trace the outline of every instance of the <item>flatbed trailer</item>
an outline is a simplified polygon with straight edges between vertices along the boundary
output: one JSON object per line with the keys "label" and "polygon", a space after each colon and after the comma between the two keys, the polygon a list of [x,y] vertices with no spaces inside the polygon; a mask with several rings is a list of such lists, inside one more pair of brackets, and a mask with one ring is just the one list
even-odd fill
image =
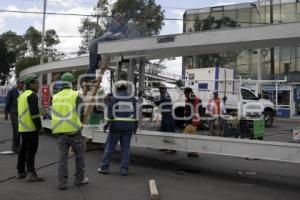
{"label": "flatbed trailer", "polygon": [[[104,42],[98,45],[98,53],[104,55],[116,58],[130,58],[130,63],[128,69],[128,74],[133,74],[135,69],[134,65],[135,61],[161,58],[179,56],[195,55],[203,53],[216,53],[228,50],[237,50],[253,48],[264,48],[274,46],[282,46],[300,44],[300,22],[296,23],[291,23],[232,29],[216,30],[201,32],[144,38],[129,39],[118,41]],[[296,163],[300,163],[300,145],[298,144],[255,140],[232,138],[226,138],[210,136],[194,135],[170,133],[156,131],[140,130],[133,137],[132,142],[132,146],[148,147],[179,150],[179,151],[196,152],[239,157],[255,158],[267,160]],[[97,128],[83,128],[83,135],[88,138],[97,143],[105,143],[107,134],[103,133],[101,125]],[[139,92],[144,91],[144,66],[140,65],[138,73],[139,77]],[[50,128],[49,121],[43,120],[43,126]],[[142,121],[141,113],[138,120]],[[141,97],[139,101],[141,104]]]}

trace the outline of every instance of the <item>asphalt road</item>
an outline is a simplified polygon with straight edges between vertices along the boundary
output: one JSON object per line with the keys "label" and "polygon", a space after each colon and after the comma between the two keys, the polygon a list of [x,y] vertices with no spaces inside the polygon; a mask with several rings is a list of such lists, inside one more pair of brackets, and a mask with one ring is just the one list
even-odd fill
{"label": "asphalt road", "polygon": [[[69,167],[69,182],[67,191],[60,191],[56,189],[56,162],[58,157],[55,137],[45,135],[40,138],[39,149],[36,160],[36,166],[38,170],[38,174],[46,178],[46,182],[38,183],[26,183],[22,180],[14,180],[17,155],[0,155],[0,200],[44,200],[48,199],[63,200],[91,200],[95,199],[114,200],[139,200],[150,199],[148,182],[150,178],[156,180],[161,200],[220,200],[245,199],[249,200],[300,199],[300,175],[299,164],[294,164],[256,160],[250,160],[238,158],[200,154],[200,158],[188,158],[184,152],[178,152],[174,154],[168,154],[164,152],[145,148],[132,148],[130,175],[124,178],[118,174],[120,158],[117,150],[111,163],[111,175],[100,175],[96,171],[104,150],[99,146],[94,150],[86,153],[86,174],[90,180],[90,184],[80,187],[73,186],[74,158],[70,158]],[[290,129],[299,124],[298,122],[281,121],[275,124],[274,128],[267,130],[265,140],[291,141]],[[11,129],[10,124],[0,123],[0,151],[10,150]]]}

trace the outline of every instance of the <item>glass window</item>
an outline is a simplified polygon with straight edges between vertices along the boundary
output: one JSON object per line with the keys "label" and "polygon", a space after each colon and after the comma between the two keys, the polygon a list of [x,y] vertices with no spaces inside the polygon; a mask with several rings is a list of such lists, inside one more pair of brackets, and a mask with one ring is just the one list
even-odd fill
{"label": "glass window", "polygon": [[283,47],[281,48],[280,49],[280,68],[279,73],[287,73],[291,71],[292,65],[291,61],[292,61],[293,49],[292,47]]}
{"label": "glass window", "polygon": [[[277,47],[275,48],[274,49],[274,58],[275,64],[274,69],[275,67],[274,71],[275,69],[275,74],[279,74],[281,73],[280,70],[280,62],[281,58],[280,57],[280,53],[281,49]],[[271,56],[269,56],[270,70],[270,74],[271,72]]]}
{"label": "glass window", "polygon": [[251,92],[245,89],[243,89],[241,90],[242,96],[242,98],[245,100],[257,100],[257,97]]}
{"label": "glass window", "polygon": [[289,3],[287,4],[282,4],[281,7],[281,18],[283,22],[295,22],[296,20],[296,8],[295,3]]}
{"label": "glass window", "polygon": [[247,50],[243,51],[237,56],[236,66],[238,76],[239,75],[245,75],[249,74],[249,51]]}
{"label": "glass window", "polygon": [[232,20],[236,22],[237,22],[237,11],[235,10],[225,10],[224,13],[224,17],[228,17]]}
{"label": "glass window", "polygon": [[298,46],[297,45],[296,50],[295,56],[296,54],[295,58],[296,56],[295,61],[295,71],[296,71],[300,72],[300,47]]}
{"label": "glass window", "polygon": [[300,21],[300,1],[296,3],[297,5],[297,21]]}
{"label": "glass window", "polygon": [[290,91],[278,91],[278,105],[290,105]]}
{"label": "glass window", "polygon": [[238,25],[239,23],[241,27],[244,27],[251,26],[251,16],[250,18],[251,9],[249,8],[245,8],[241,9],[238,9],[237,13]]}
{"label": "glass window", "polygon": [[273,21],[274,23],[279,22],[283,21],[282,20],[281,13],[281,4],[276,4],[276,6],[274,1],[273,10]]}

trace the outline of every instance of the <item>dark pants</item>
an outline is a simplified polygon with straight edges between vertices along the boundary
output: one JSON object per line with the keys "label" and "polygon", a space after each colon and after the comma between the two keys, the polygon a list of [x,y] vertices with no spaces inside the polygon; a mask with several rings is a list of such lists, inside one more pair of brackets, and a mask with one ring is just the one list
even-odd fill
{"label": "dark pants", "polygon": [[119,141],[120,141],[121,151],[121,167],[119,168],[127,170],[129,169],[130,151],[130,146],[132,134],[132,132],[127,132],[123,131],[125,132],[110,132],[108,135],[104,152],[104,155],[102,160],[100,166],[102,169],[108,169],[109,167],[109,163],[111,159],[113,152],[118,142]]}
{"label": "dark pants", "polygon": [[66,182],[68,178],[68,151],[71,146],[75,154],[75,165],[76,169],[75,176],[76,181],[80,182],[84,180],[85,167],[84,148],[83,141],[83,137],[81,133],[77,133],[73,135],[65,135],[63,134],[58,136],[59,159],[58,166],[58,178],[59,182]]}
{"label": "dark pants", "polygon": [[26,164],[27,172],[35,172],[35,166],[34,168],[35,162],[35,156],[38,148],[39,138],[38,132],[27,132],[25,133],[20,133],[22,138],[22,142],[20,150],[18,156],[18,162],[17,167],[18,173],[24,173],[26,172],[25,167]]}
{"label": "dark pants", "polygon": [[175,132],[174,125],[175,127],[174,120],[171,114],[163,114],[162,117],[160,129],[160,131],[165,132]]}
{"label": "dark pants", "polygon": [[20,146],[20,135],[18,133],[18,114],[16,113],[10,113],[10,115],[13,131],[12,149],[12,151],[17,151],[18,153]]}

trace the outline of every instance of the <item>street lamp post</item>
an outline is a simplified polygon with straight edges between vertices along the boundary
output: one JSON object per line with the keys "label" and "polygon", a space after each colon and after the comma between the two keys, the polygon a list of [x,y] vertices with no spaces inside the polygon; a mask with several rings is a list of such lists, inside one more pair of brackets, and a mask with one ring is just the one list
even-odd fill
{"label": "street lamp post", "polygon": [[[274,79],[275,71],[275,67],[274,52],[274,47],[271,47],[270,50],[270,56],[271,72],[271,79]],[[273,24],[273,0],[270,0],[270,24]]]}
{"label": "street lamp post", "polygon": [[44,60],[44,48],[45,32],[45,17],[47,4],[47,0],[44,0],[43,16],[42,32],[41,45],[41,51],[40,64],[43,64]]}
{"label": "street lamp post", "polygon": [[[258,56],[257,63],[257,78],[256,91],[256,95],[262,94],[261,93],[261,82],[260,82],[262,79],[261,61],[261,49],[257,49],[257,58]],[[259,26],[260,22],[260,0],[257,0],[257,4],[250,4],[255,7],[258,15],[257,19],[257,23]]]}

